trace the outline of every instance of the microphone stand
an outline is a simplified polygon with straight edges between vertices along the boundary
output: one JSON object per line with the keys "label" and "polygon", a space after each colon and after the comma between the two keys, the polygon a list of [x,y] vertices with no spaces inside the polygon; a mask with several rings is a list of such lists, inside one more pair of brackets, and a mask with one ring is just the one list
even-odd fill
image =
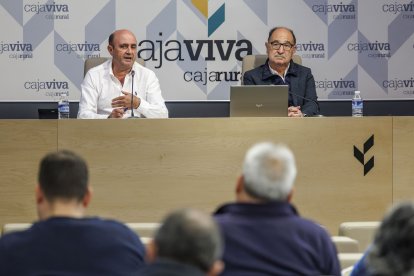
{"label": "microphone stand", "polygon": [[132,68],[131,73],[131,79],[132,77],[131,83],[131,87],[132,85],[131,90],[131,116],[127,118],[129,119],[135,119],[140,117],[135,116],[134,113],[133,101],[134,95],[134,78],[135,72]]}
{"label": "microphone stand", "polygon": [[289,94],[293,95],[291,96],[296,96],[303,99],[308,101],[312,103],[316,106],[317,112],[318,113],[313,115],[309,115],[307,116],[314,117],[323,117],[320,113],[320,108],[318,103],[314,100],[310,98],[305,97],[290,91],[289,90]]}

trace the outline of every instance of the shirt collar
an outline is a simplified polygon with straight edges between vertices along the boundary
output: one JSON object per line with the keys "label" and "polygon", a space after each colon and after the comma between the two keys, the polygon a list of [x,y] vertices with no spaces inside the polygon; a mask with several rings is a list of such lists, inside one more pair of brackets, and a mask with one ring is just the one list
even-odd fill
{"label": "shirt collar", "polygon": [[[107,61],[107,65],[108,67],[109,73],[112,77],[117,78],[114,75],[112,67],[112,59],[111,59]],[[137,71],[136,68],[137,64],[136,60],[133,64],[131,71],[134,70],[135,72]]]}
{"label": "shirt collar", "polygon": [[290,68],[290,62],[287,67],[288,68],[286,68],[284,73],[283,76],[278,73],[277,71],[272,68],[271,67],[269,63],[267,63],[268,66],[270,71],[273,75],[277,75],[281,77],[284,82],[285,82],[285,78],[289,68]]}
{"label": "shirt collar", "polygon": [[[266,80],[266,79],[274,77],[275,75],[271,70],[275,71],[269,67],[269,60],[267,59],[265,64],[263,65],[262,66],[263,70],[262,71],[262,80]],[[298,65],[291,60],[286,71],[285,70],[285,75],[283,79],[282,77],[283,81],[287,75],[291,75],[295,76],[297,75]],[[277,74],[277,75],[281,76],[278,74]]]}

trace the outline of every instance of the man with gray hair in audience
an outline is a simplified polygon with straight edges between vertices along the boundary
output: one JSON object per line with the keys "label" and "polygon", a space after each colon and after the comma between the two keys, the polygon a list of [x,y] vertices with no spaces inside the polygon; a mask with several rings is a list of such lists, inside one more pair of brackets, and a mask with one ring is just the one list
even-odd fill
{"label": "man with gray hair in audience", "polygon": [[216,211],[215,217],[221,228],[224,238],[224,250],[223,260],[225,264],[223,275],[340,275],[340,268],[336,249],[327,232],[319,225],[309,220],[300,217],[291,202],[293,191],[293,186],[296,175],[296,167],[293,154],[287,146],[270,143],[260,143],[250,148],[245,157],[242,175],[238,178],[236,186],[236,202],[224,205]]}
{"label": "man with gray hair in audience", "polygon": [[210,215],[195,209],[182,209],[171,213],[167,216],[153,239],[147,247],[147,261],[151,264],[138,275],[155,276],[167,275],[172,276],[176,275],[185,276],[217,275],[223,270],[223,264],[220,260],[222,253],[222,241],[219,229],[215,221]]}

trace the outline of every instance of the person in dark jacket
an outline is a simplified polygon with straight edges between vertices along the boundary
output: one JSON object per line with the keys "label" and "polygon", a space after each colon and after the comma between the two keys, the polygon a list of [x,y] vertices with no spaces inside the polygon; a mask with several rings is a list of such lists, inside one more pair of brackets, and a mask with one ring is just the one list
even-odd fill
{"label": "person in dark jacket", "polygon": [[216,220],[221,228],[224,239],[224,249],[223,260],[225,264],[223,275],[247,276],[272,275],[340,275],[341,272],[336,249],[328,233],[319,225],[307,219],[301,218],[295,208],[290,202],[293,194],[293,185],[296,174],[296,167],[293,154],[286,146],[269,143],[259,143],[251,148],[247,153],[245,158],[242,175],[238,179],[236,186],[236,202],[221,206],[215,213]]}
{"label": "person in dark jacket", "polygon": [[291,29],[284,27],[275,27],[269,31],[268,41],[265,44],[268,57],[266,63],[252,70],[245,72],[243,79],[243,85],[289,85],[288,117],[298,117],[319,115],[319,105],[317,101],[317,97],[314,78],[312,74],[311,69],[293,62],[292,58],[296,51],[296,37]]}
{"label": "person in dark jacket", "polygon": [[139,275],[152,276],[163,276],[167,275],[172,276],[203,276],[207,275],[211,276],[218,275],[222,270],[224,264],[220,261],[222,253],[222,240],[220,231],[215,221],[210,215],[195,209],[182,209],[173,212],[167,216],[154,238],[147,247],[147,260],[150,264],[139,273]]}
{"label": "person in dark jacket", "polygon": [[375,235],[373,243],[367,250],[361,260],[354,265],[351,276],[374,276],[378,275],[385,276],[405,276],[414,275],[414,265],[413,261],[414,253],[414,204],[411,200],[406,202],[401,202],[394,206],[385,216]]}
{"label": "person in dark jacket", "polygon": [[39,221],[33,224],[29,229],[6,234],[0,240],[0,276],[43,275],[136,275],[140,268],[145,265],[144,259],[145,249],[138,236],[122,223],[117,221],[85,216],[86,209],[91,201],[92,191],[88,182],[88,170],[86,162],[78,155],[70,151],[63,150],[46,155],[41,161],[35,195]]}

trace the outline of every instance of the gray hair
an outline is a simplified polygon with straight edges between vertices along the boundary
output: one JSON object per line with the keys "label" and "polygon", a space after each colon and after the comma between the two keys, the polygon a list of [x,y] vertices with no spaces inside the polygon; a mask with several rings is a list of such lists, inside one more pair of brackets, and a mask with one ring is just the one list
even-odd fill
{"label": "gray hair", "polygon": [[290,149],[285,145],[266,142],[254,145],[247,153],[245,157],[243,168],[244,186],[247,193],[251,196],[262,200],[271,201],[282,201],[286,200],[293,187],[297,171],[294,156]]}
{"label": "gray hair", "polygon": [[168,258],[179,262],[195,266],[206,272],[210,270],[216,260],[220,259],[222,255],[222,239],[220,231],[215,221],[210,215],[198,210],[192,209],[180,209],[169,214],[165,219],[162,225],[155,235],[154,241],[157,247],[157,253],[158,257]]}
{"label": "gray hair", "polygon": [[394,207],[384,218],[375,236],[373,244],[370,248],[367,257],[366,262],[368,270],[371,274],[369,275],[394,275],[403,276],[414,275],[414,264],[413,260],[414,254],[414,206],[413,202],[402,202]]}

